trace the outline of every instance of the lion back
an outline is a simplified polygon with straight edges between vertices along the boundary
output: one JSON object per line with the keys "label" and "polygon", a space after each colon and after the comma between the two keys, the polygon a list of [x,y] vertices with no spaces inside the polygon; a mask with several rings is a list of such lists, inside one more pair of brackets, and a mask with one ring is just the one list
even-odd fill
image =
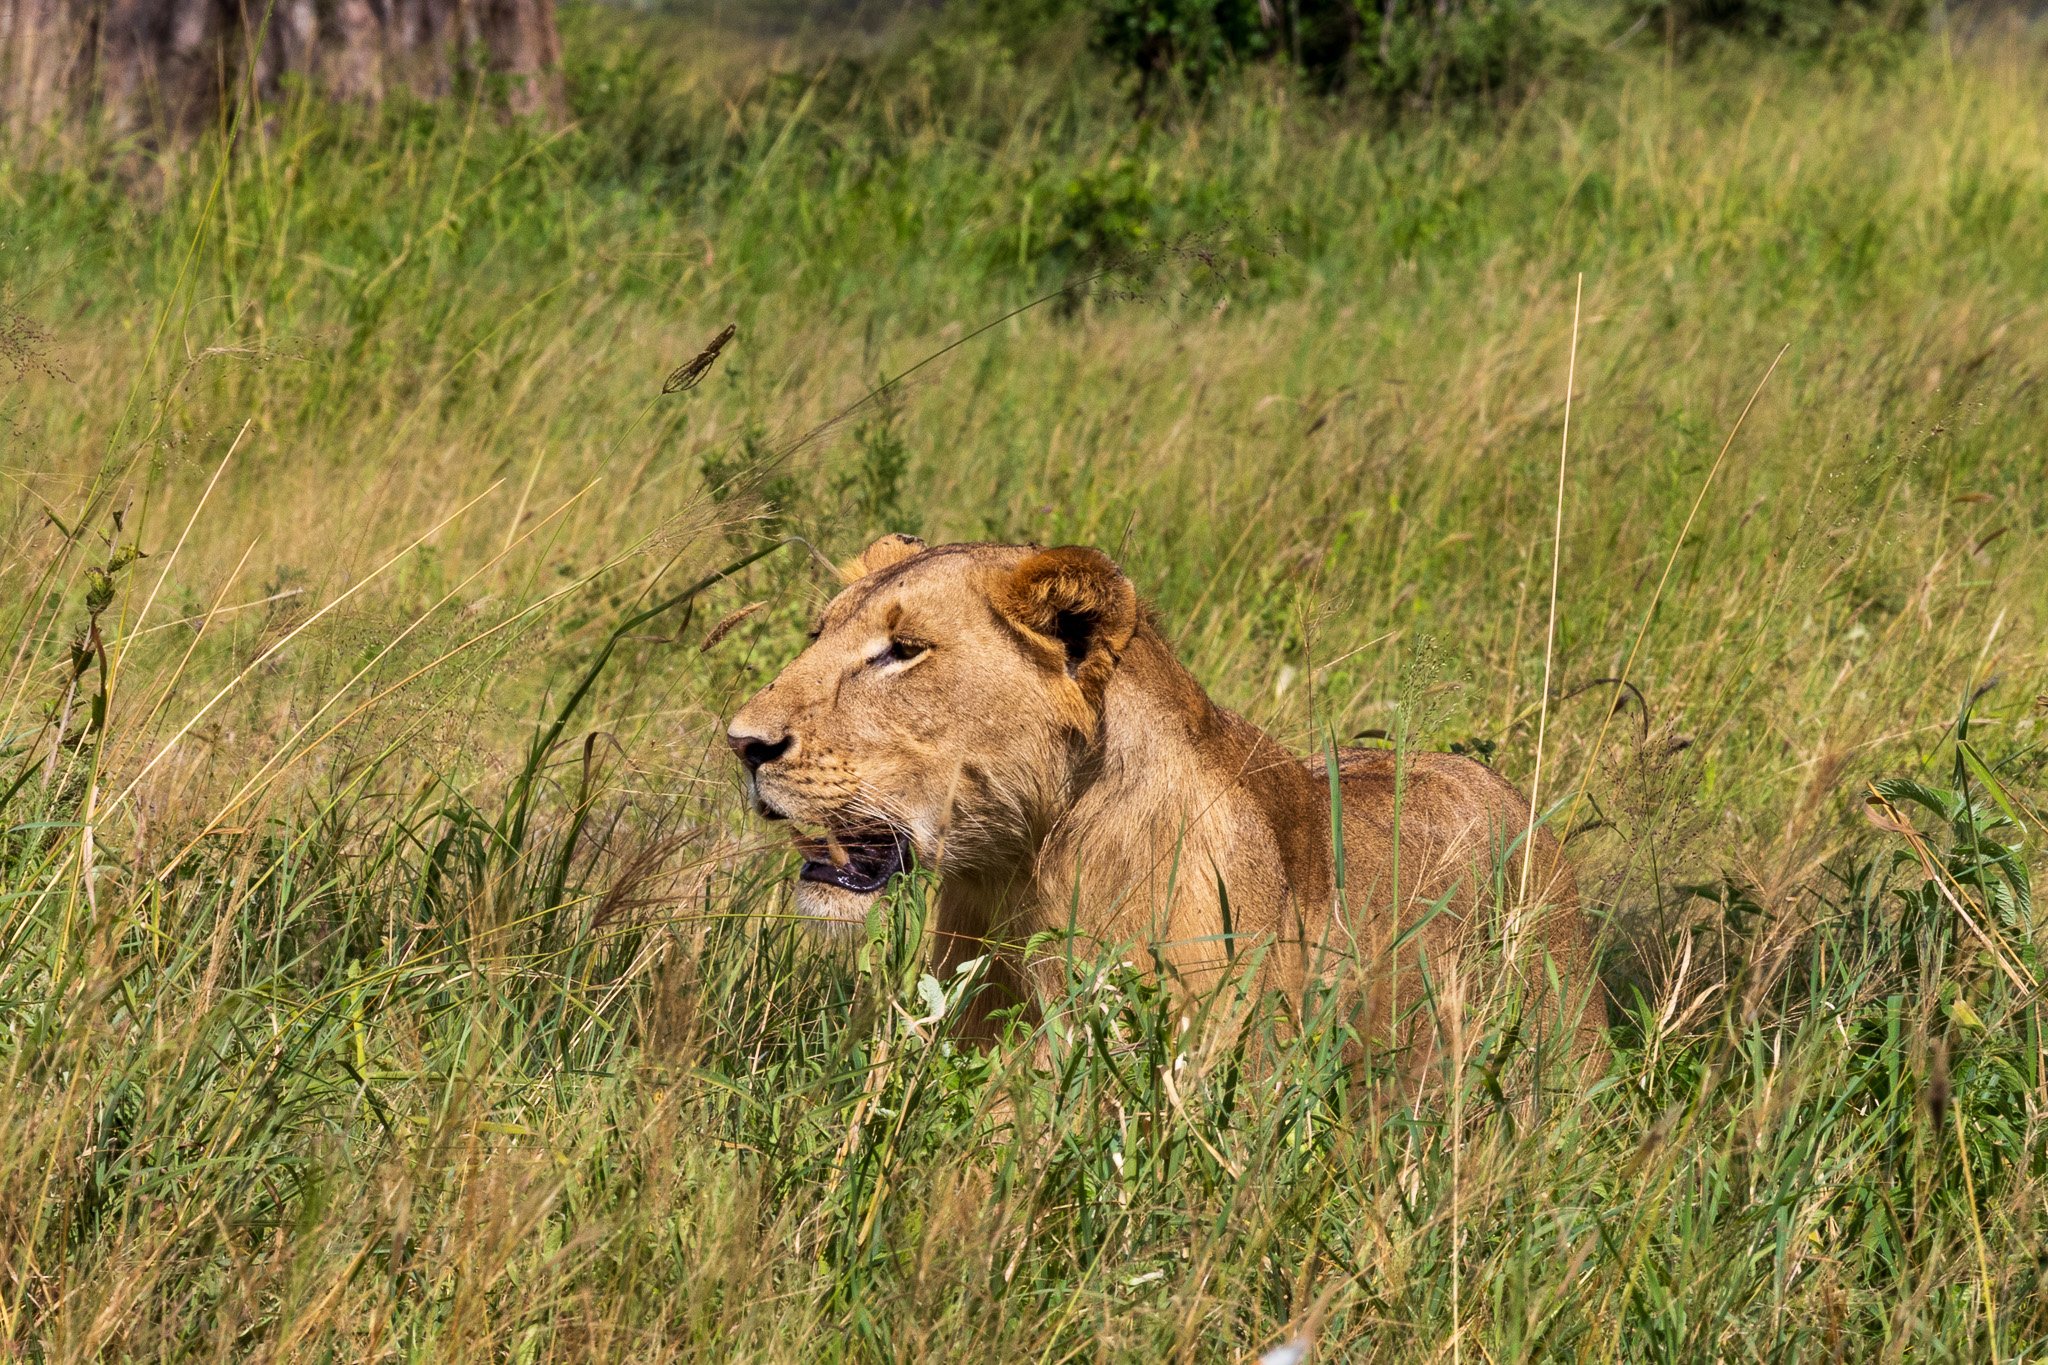
{"label": "lion back", "polygon": [[[1392,993],[1390,1020],[1430,1014],[1426,994],[1454,989],[1480,1011],[1519,1010],[1521,1019],[1553,1037],[1560,1028],[1574,1035],[1574,1049],[1585,1056],[1598,1049],[1607,1014],[1594,971],[1592,943],[1562,844],[1546,829],[1531,830],[1529,804],[1510,783],[1482,763],[1452,754],[1349,749],[1339,754],[1346,903],[1368,929],[1373,967],[1382,969],[1377,998]],[[1563,1000],[1549,987],[1552,979],[1564,985]]]}

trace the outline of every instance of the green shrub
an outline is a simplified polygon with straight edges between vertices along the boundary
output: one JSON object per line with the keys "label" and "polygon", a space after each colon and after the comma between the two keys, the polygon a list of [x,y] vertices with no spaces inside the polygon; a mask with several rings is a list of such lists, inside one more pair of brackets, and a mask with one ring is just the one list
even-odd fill
{"label": "green shrub", "polygon": [[1358,89],[1394,107],[1515,92],[1536,74],[1551,45],[1542,12],[1522,0],[1291,0],[1101,0],[1096,13],[1097,48],[1136,79],[1136,98],[1142,108],[1159,85],[1168,84],[1199,97],[1230,64],[1270,58],[1289,60],[1318,90]]}
{"label": "green shrub", "polygon": [[1332,14],[1322,22],[1328,29],[1352,14],[1358,19],[1348,46],[1340,46],[1334,37],[1321,37],[1318,49],[1304,51],[1304,68],[1326,83],[1354,82],[1390,104],[1429,103],[1519,92],[1536,76],[1554,44],[1542,11],[1523,0],[1466,0],[1440,5],[1421,0],[1392,0],[1377,8],[1367,0],[1321,5]]}
{"label": "green shrub", "polygon": [[1858,40],[1872,34],[1903,34],[1923,28],[1931,12],[1926,0],[1627,0],[1625,11],[1634,27],[1656,29],[1670,45],[1690,49],[1706,36],[1716,33],[1804,48],[1819,48]]}
{"label": "green shrub", "polygon": [[1272,35],[1255,0],[1102,0],[1097,7],[1096,44],[1099,50],[1137,77],[1137,100],[1142,108],[1158,82],[1174,83],[1198,97],[1232,61],[1264,55],[1272,49]]}
{"label": "green shrub", "polygon": [[1037,252],[1040,262],[1051,269],[1051,278],[1067,279],[1117,265],[1132,269],[1138,256],[1158,244],[1166,234],[1166,223],[1172,211],[1171,188],[1158,185],[1158,166],[1118,157],[1094,167],[1086,167],[1049,186],[1050,221]]}

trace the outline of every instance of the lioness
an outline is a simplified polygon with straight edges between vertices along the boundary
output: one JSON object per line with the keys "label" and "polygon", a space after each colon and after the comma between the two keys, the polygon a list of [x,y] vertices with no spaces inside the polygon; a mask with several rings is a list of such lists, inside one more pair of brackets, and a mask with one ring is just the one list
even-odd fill
{"label": "lioness", "polygon": [[[937,969],[994,951],[991,982],[968,1029],[986,1031],[989,1010],[1030,998],[1019,947],[1045,930],[1113,946],[1139,945],[1183,987],[1215,979],[1229,963],[1257,950],[1264,985],[1295,991],[1314,973],[1354,966],[1372,1037],[1417,1036],[1393,1021],[1430,1014],[1416,1005],[1449,982],[1520,982],[1523,997],[1560,1005],[1582,1051],[1594,1052],[1604,1019],[1571,873],[1553,837],[1539,829],[1531,858],[1520,854],[1530,809],[1510,785],[1482,764],[1450,754],[1347,750],[1338,754],[1344,876],[1340,896],[1325,764],[1293,756],[1251,723],[1214,703],[1174,655],[1126,576],[1099,550],[991,544],[926,545],[911,536],[887,536],[850,562],[806,649],[737,713],[728,730],[758,813],[796,826],[798,908],[819,920],[857,924],[910,859],[937,872]],[[1507,959],[1461,951],[1480,939],[1509,940]],[[1548,989],[1549,961],[1566,998]]]}

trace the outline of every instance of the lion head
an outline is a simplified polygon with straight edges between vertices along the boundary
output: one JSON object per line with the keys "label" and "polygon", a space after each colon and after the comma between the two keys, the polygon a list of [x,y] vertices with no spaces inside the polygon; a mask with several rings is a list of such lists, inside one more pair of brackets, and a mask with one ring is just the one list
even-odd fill
{"label": "lion head", "polygon": [[1139,623],[1138,599],[1131,584],[1107,557],[1094,549],[975,544],[929,548],[913,537],[888,535],[842,569],[845,587],[824,610],[808,647],[736,714],[727,731],[758,813],[791,824],[802,861],[796,900],[804,914],[832,921],[859,921],[890,882],[914,864],[953,876],[1002,879],[1025,867],[1089,755],[1108,681]]}

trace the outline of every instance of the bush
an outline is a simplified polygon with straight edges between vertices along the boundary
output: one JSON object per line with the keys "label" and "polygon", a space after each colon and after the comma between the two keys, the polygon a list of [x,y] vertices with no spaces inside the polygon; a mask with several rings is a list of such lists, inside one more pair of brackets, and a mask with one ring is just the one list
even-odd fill
{"label": "bush", "polygon": [[1158,85],[1167,82],[1199,97],[1227,65],[1275,56],[1293,62],[1319,90],[1360,89],[1395,107],[1517,91],[1535,75],[1550,45],[1541,13],[1521,0],[1293,0],[1102,0],[1097,9],[1097,48],[1137,78],[1136,98],[1142,108]]}
{"label": "bush", "polygon": [[1524,0],[1459,0],[1441,5],[1422,0],[1393,0],[1375,10],[1367,0],[1357,0],[1356,5],[1328,4],[1330,11],[1349,10],[1360,18],[1355,38],[1340,51],[1333,42],[1318,62],[1303,54],[1306,70],[1328,82],[1354,81],[1390,104],[1430,103],[1520,92],[1536,76],[1554,44],[1541,11]]}
{"label": "bush", "polygon": [[1870,34],[1904,34],[1924,27],[1931,11],[1925,0],[1628,0],[1626,8],[1635,28],[1656,28],[1672,46],[1690,48],[1714,33],[1805,48],[1821,48]]}
{"label": "bush", "polygon": [[1137,76],[1137,101],[1142,108],[1158,82],[1172,82],[1198,97],[1232,61],[1264,55],[1272,50],[1271,34],[1256,0],[1102,0],[1098,7],[1096,45],[1108,57]]}

